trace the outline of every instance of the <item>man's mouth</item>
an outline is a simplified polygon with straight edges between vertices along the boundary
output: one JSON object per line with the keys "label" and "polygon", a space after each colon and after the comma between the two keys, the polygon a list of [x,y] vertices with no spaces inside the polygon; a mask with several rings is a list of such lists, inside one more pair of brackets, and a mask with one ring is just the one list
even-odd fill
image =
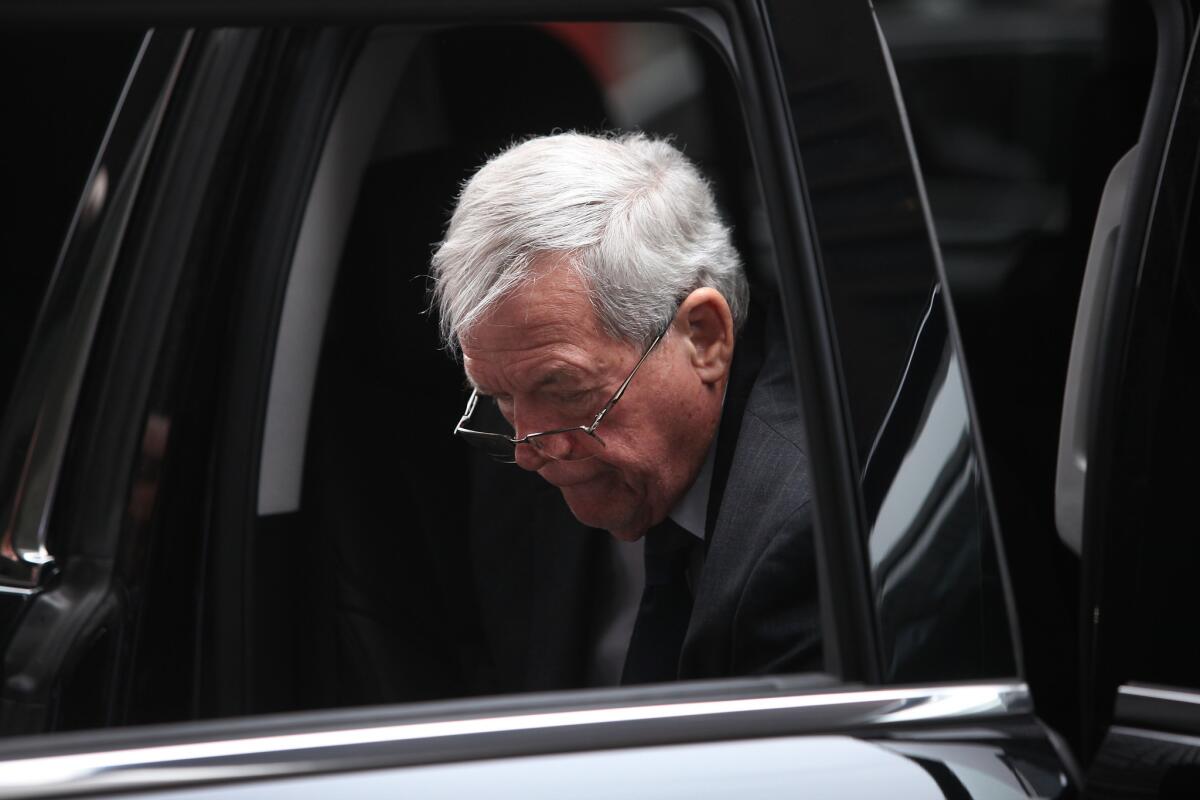
{"label": "man's mouth", "polygon": [[601,474],[593,469],[579,474],[574,469],[566,470],[556,469],[560,465],[554,464],[543,468],[539,473],[542,478],[559,489],[571,488],[594,480]]}

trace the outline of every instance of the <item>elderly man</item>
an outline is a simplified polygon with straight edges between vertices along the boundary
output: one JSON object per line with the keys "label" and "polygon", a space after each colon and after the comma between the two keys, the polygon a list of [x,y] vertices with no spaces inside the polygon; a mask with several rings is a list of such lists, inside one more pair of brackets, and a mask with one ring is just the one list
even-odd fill
{"label": "elderly man", "polygon": [[534,472],[557,488],[577,520],[629,543],[645,538],[645,585],[624,664],[623,683],[798,671],[821,668],[804,438],[786,355],[760,319],[747,327],[750,306],[746,277],[707,183],[692,164],[670,144],[639,135],[600,137],[569,133],[527,140],[492,159],[466,184],[433,263],[434,293],[445,343],[459,352],[473,392],[456,433],[496,458]]}

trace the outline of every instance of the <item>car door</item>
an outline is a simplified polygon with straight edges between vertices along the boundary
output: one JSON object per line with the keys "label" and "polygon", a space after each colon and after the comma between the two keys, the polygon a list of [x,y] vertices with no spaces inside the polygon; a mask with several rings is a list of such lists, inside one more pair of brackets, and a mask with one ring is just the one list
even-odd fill
{"label": "car door", "polygon": [[[1197,602],[1191,567],[1195,561],[1196,526],[1188,504],[1198,474],[1194,464],[1197,336],[1195,209],[1198,89],[1194,8],[1164,5],[1158,9],[1162,28],[1158,80],[1135,155],[1139,174],[1130,182],[1124,220],[1137,213],[1145,220],[1126,241],[1127,222],[1121,225],[1115,257],[1092,294],[1085,292],[1076,329],[1077,347],[1095,346],[1093,361],[1080,356],[1083,366],[1075,378],[1090,389],[1091,405],[1081,413],[1087,432],[1070,442],[1085,459],[1073,513],[1060,514],[1081,537],[1085,588],[1085,639],[1089,648],[1083,653],[1089,745],[1095,756],[1088,770],[1088,792],[1095,797],[1183,797],[1200,791],[1195,765],[1197,738],[1197,645],[1188,623]],[[1083,320],[1085,311],[1096,321],[1089,327]],[[1060,469],[1060,498],[1065,489]]]}
{"label": "car door", "polygon": [[[328,9],[292,29],[278,8],[179,9],[148,35],[88,190],[103,176],[115,188],[97,223],[77,228],[64,251],[60,282],[68,334],[57,337],[51,315],[34,334],[51,349],[27,362],[51,374],[19,381],[28,408],[5,422],[5,445],[35,467],[12,477],[9,585],[19,599],[5,649],[3,726],[10,734],[129,725],[128,729],[17,737],[0,745],[5,789],[15,795],[138,791],[317,792],[458,793],[502,786],[515,793],[727,794],[731,788],[766,795],[803,785],[830,794],[1057,796],[1070,789],[1070,757],[1038,722],[1021,676],[1011,605],[955,327],[895,79],[869,5],[830,2],[804,5],[746,2],[680,9],[665,3],[413,4]],[[325,558],[330,534],[300,526],[294,498],[308,479],[287,420],[308,417],[312,391],[288,392],[315,367],[334,276],[318,257],[350,222],[358,155],[376,146],[347,110],[387,117],[373,77],[435,36],[468,23],[493,26],[466,42],[473,50],[544,19],[574,23],[652,23],[685,30],[721,68],[747,159],[749,221],[782,307],[815,470],[818,581],[826,662],[821,674],[333,710],[344,687],[320,681],[327,661],[318,624],[340,561]],[[417,587],[442,564],[437,554],[392,581]],[[455,605],[431,637],[469,636]],[[125,6],[88,13],[129,22],[155,15]],[[467,110],[501,113],[476,96]],[[395,662],[401,670],[422,654],[408,650]],[[450,518],[452,495],[432,511]],[[445,494],[445,480],[418,485]]]}

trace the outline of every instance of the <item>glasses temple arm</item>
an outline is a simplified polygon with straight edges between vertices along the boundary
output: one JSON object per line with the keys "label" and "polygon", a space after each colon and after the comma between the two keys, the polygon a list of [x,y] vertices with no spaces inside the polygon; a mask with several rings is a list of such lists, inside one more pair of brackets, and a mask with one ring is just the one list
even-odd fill
{"label": "glasses temple arm", "polygon": [[595,430],[604,417],[621,398],[640,368],[666,334],[670,326],[669,325],[657,336],[642,356],[609,402],[603,407],[587,430],[590,432]]}
{"label": "glasses temple arm", "polygon": [[463,414],[459,421],[455,427],[455,434],[461,429],[463,425],[472,415],[476,406],[478,398],[478,390],[474,388],[469,399]]}

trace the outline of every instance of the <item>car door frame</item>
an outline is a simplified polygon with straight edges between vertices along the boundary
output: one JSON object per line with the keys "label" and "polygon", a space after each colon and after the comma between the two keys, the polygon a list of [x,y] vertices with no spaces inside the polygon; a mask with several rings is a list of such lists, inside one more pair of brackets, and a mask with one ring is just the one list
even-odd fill
{"label": "car door frame", "polygon": [[1147,683],[1152,676],[1137,673],[1138,665],[1157,654],[1140,652],[1135,632],[1143,626],[1165,624],[1164,619],[1147,619],[1139,598],[1138,583],[1170,581],[1143,564],[1144,551],[1165,546],[1163,539],[1144,536],[1152,437],[1157,420],[1152,412],[1163,372],[1169,332],[1160,321],[1175,300],[1173,276],[1195,249],[1194,224],[1200,153],[1200,18],[1193,3],[1155,3],[1159,24],[1159,63],[1141,134],[1140,194],[1129,199],[1125,213],[1141,223],[1121,230],[1122,241],[1112,266],[1099,339],[1094,394],[1087,443],[1087,481],[1084,498],[1083,535],[1084,595],[1082,613],[1086,647],[1081,656],[1085,696],[1084,734],[1089,761],[1087,787],[1096,796],[1159,796],[1159,792],[1194,793],[1198,788],[1193,766],[1200,749],[1200,687]]}

